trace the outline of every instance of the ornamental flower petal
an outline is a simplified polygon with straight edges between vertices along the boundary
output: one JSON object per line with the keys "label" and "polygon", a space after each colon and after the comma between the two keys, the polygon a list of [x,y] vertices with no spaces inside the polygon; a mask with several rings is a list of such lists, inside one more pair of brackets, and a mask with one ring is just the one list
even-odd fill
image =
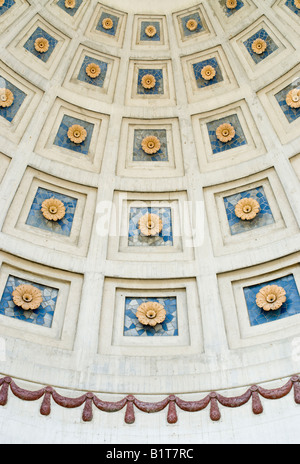
{"label": "ornamental flower petal", "polygon": [[216,132],[217,138],[222,142],[226,143],[230,141],[234,138],[236,133],[234,128],[231,124],[227,123],[220,126],[219,126]]}
{"label": "ornamental flower petal", "polygon": [[76,0],[65,0],[65,7],[69,9],[74,9],[76,5]]}
{"label": "ornamental flower petal", "polygon": [[228,9],[235,9],[237,6],[237,0],[227,0],[227,1],[226,5]]}
{"label": "ornamental flower petal", "polygon": [[191,31],[192,32],[196,30],[198,26],[198,22],[194,19],[189,19],[191,20],[187,21],[186,25],[187,29]]}
{"label": "ornamental flower petal", "polygon": [[13,301],[16,306],[20,307],[24,310],[33,310],[38,309],[43,301],[42,293],[39,289],[33,286],[24,284],[16,288],[12,294],[13,298]]}
{"label": "ornamental flower petal", "polygon": [[141,232],[144,236],[152,237],[156,236],[160,234],[163,228],[163,224],[161,219],[158,215],[152,214],[145,214],[139,221],[139,228]]}
{"label": "ornamental flower petal", "polygon": [[35,42],[35,50],[40,53],[46,53],[49,49],[49,42],[46,38],[40,37],[41,38],[37,38]]}
{"label": "ornamental flower petal", "polygon": [[294,5],[295,3],[296,8],[300,9],[300,0],[295,0]]}
{"label": "ornamental flower petal", "polygon": [[4,5],[5,1],[6,0],[0,0],[0,7],[2,7]]}
{"label": "ornamental flower petal", "polygon": [[276,285],[270,285],[272,286],[267,286],[260,290],[260,291],[257,295],[256,300],[257,306],[261,308],[265,311],[275,311],[281,308],[284,303],[287,301],[286,292],[283,288]]}
{"label": "ornamental flower petal", "polygon": [[101,69],[100,66],[94,63],[91,63],[87,66],[86,70],[86,74],[90,77],[94,79],[98,77],[101,73]]}
{"label": "ornamental flower petal", "polygon": [[298,89],[292,89],[288,94],[286,100],[287,104],[292,108],[300,108],[300,90]]}
{"label": "ornamental flower petal", "polygon": [[78,125],[74,125],[68,129],[68,137],[72,142],[76,144],[80,144],[85,140],[87,136],[87,132],[82,126]]}
{"label": "ornamental flower petal", "polygon": [[45,200],[42,204],[41,210],[42,212],[44,217],[48,220],[54,221],[55,222],[64,218],[66,211],[64,204],[60,200],[53,198]]}
{"label": "ornamental flower petal", "polygon": [[113,20],[110,18],[105,18],[102,22],[102,24],[103,28],[107,30],[111,30],[112,29],[114,24],[113,25]]}
{"label": "ornamental flower petal", "polygon": [[259,38],[255,40],[252,45],[252,50],[257,54],[261,54],[265,52],[267,48],[267,42],[262,39]]}
{"label": "ornamental flower petal", "polygon": [[154,76],[149,74],[144,76],[143,75],[142,82],[141,81],[142,85],[145,89],[152,89],[154,88],[156,84],[156,80]]}
{"label": "ornamental flower petal", "polygon": [[251,198],[245,198],[241,200],[240,200],[236,206],[235,211],[236,216],[244,221],[246,220],[248,221],[252,220],[259,214],[260,210],[260,204],[255,200]]}
{"label": "ornamental flower petal", "polygon": [[215,68],[209,65],[207,66],[206,66],[202,69],[201,74],[203,78],[203,79],[207,80],[211,80],[216,76],[216,72]]}
{"label": "ornamental flower petal", "polygon": [[1,88],[0,91],[0,107],[5,108],[11,107],[14,101],[14,96],[12,92],[8,89],[4,88]]}
{"label": "ornamental flower petal", "polygon": [[142,148],[144,152],[150,155],[154,155],[155,154],[159,151],[161,147],[161,143],[160,141],[157,137],[153,136],[148,136],[150,137],[146,137],[142,142]]}
{"label": "ornamental flower petal", "polygon": [[140,323],[144,325],[149,325],[153,327],[165,321],[166,317],[166,311],[163,305],[156,302],[149,302],[147,303],[143,303],[138,309],[136,315]]}
{"label": "ornamental flower petal", "polygon": [[157,30],[155,26],[151,25],[150,24],[147,28],[146,26],[145,32],[147,36],[151,38],[155,36],[157,34]]}

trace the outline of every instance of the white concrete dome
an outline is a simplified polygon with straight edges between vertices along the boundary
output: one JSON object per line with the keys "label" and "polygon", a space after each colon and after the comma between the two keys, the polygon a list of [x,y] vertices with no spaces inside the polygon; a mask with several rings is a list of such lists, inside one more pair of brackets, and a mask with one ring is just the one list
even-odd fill
{"label": "white concrete dome", "polygon": [[[0,70],[0,374],[0,443],[38,443],[203,443],[226,442],[294,443],[299,441],[297,430],[299,425],[300,297],[299,243],[300,113],[300,7],[295,0],[238,0],[228,9],[226,0],[185,1],[79,0],[4,0],[0,6],[1,53]],[[61,397],[68,397],[67,404],[79,407],[65,410]],[[69,400],[94,392],[77,403]],[[207,397],[205,411],[197,402]],[[151,403],[152,414],[146,414],[146,403]],[[102,412],[98,398],[106,402]],[[156,404],[166,399],[163,410]],[[109,408],[118,410],[108,415]]]}

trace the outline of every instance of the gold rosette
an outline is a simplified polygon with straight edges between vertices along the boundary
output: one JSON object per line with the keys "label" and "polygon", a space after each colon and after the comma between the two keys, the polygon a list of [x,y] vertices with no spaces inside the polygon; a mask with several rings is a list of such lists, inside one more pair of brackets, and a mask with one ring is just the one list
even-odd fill
{"label": "gold rosette", "polygon": [[139,221],[139,228],[141,232],[144,236],[152,237],[156,236],[160,234],[163,228],[163,224],[161,219],[158,215],[152,214],[145,214]]}
{"label": "gold rosette", "polygon": [[259,214],[260,210],[260,205],[255,199],[249,198],[245,198],[241,200],[240,200],[237,205],[235,209],[235,213],[237,217],[244,221],[248,221],[252,220]]}
{"label": "gold rosette", "polygon": [[38,309],[43,301],[42,293],[39,289],[31,285],[27,285],[23,284],[16,288],[12,294],[14,304],[19,307],[26,311],[30,310],[34,310]]}
{"label": "gold rosette", "polygon": [[235,136],[236,132],[234,128],[231,124],[227,123],[225,123],[218,127],[217,131],[216,132],[217,137],[221,142],[226,143],[232,140]]}
{"label": "gold rosette", "polygon": [[284,303],[287,301],[286,292],[283,288],[276,285],[270,285],[272,286],[267,286],[260,290],[260,291],[257,295],[256,302],[258,307],[262,308],[263,310],[268,312],[271,311],[275,311],[281,308]]}
{"label": "gold rosette", "polygon": [[42,204],[41,210],[42,212],[44,217],[48,220],[54,221],[55,222],[64,218],[66,211],[64,204],[64,203],[57,199],[53,198],[45,200]]}
{"label": "gold rosette", "polygon": [[154,327],[159,324],[165,321],[166,317],[166,311],[163,305],[156,302],[150,302],[144,303],[138,308],[136,315],[140,323],[144,325],[148,325]]}

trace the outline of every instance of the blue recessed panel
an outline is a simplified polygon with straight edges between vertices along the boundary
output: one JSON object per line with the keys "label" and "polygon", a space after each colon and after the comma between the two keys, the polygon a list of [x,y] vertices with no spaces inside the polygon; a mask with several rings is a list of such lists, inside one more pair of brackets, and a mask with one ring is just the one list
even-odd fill
{"label": "blue recessed panel", "polygon": [[13,93],[14,99],[13,104],[9,107],[0,107],[0,116],[1,116],[7,120],[7,121],[12,122],[18,112],[26,97],[26,94],[14,85],[1,76],[0,77],[0,88],[4,88],[9,90]]}
{"label": "blue recessed panel", "polygon": [[[78,76],[78,80],[93,85],[97,87],[103,88],[105,80],[107,73],[108,64],[106,62],[87,56],[86,55],[83,62]],[[99,66],[101,71],[100,75],[98,77],[94,78],[89,77],[86,72],[87,66],[90,64],[95,64]]]}
{"label": "blue recessed panel", "polygon": [[[145,162],[167,162],[169,159],[168,155],[167,136],[167,130],[154,130],[136,129],[134,132],[134,140],[133,157],[133,161],[138,162],[138,161]],[[153,136],[158,138],[160,140],[161,146],[160,150],[154,155],[147,155],[142,148],[142,142],[145,138],[151,136]]]}
{"label": "blue recessed panel", "polygon": [[[247,40],[244,43],[245,46],[253,60],[256,64],[260,63],[261,62],[268,57],[273,53],[279,48],[274,41],[265,30],[263,28]],[[252,46],[256,39],[261,39],[265,41],[267,44],[267,49],[262,54],[258,54],[253,51]]]}
{"label": "blue recessed panel", "polygon": [[[0,303],[0,315],[2,315],[15,319],[32,324],[42,326],[51,329],[59,291],[57,289],[37,284],[33,282],[21,279],[10,275],[7,281]],[[26,311],[14,304],[12,294],[17,287],[24,284],[33,286],[39,289],[42,293],[43,300],[42,303],[38,309]]]}
{"label": "blue recessed panel", "polygon": [[[159,42],[161,39],[161,29],[160,22],[152,21],[142,21],[141,26],[141,30],[140,39],[141,41],[150,42]],[[146,28],[149,26],[154,26],[156,29],[156,33],[153,37],[149,37],[146,33]]]}
{"label": "blue recessed panel", "polygon": [[[224,81],[224,80],[220,67],[216,58],[210,58],[212,59],[205,60],[194,64],[193,67],[194,72],[197,83],[198,88],[201,88],[208,87],[217,83]],[[216,73],[215,77],[213,79],[209,80],[205,80],[202,76],[201,71],[207,66],[211,66],[215,69]]]}
{"label": "blue recessed panel", "polygon": [[[52,54],[55,48],[58,43],[58,41],[45,31],[39,27],[35,30],[35,31],[27,41],[24,46],[24,48],[30,52],[37,58],[46,63],[48,61]],[[48,40],[49,44],[49,48],[47,52],[43,53],[36,51],[35,47],[35,43],[38,38],[44,38]]]}
{"label": "blue recessed panel", "polygon": [[[164,208],[150,208],[147,207],[143,208],[130,208],[129,227],[129,246],[137,246],[141,247],[150,246],[173,246],[173,237],[172,214],[171,208],[168,207]],[[163,228],[160,234],[154,237],[144,236],[139,229],[139,220],[147,214],[154,214],[160,217],[163,224]]]}
{"label": "blue recessed panel", "polygon": [[[219,120],[213,121],[207,124],[208,131],[213,153],[216,154],[230,150],[248,144],[243,130],[237,115],[230,115],[230,116],[223,118]],[[217,138],[216,132],[219,126],[220,126],[226,123],[231,124],[234,128],[236,133],[234,138],[230,141],[226,143],[221,141]]]}
{"label": "blue recessed panel", "polygon": [[[176,297],[164,298],[135,298],[131,297],[126,299],[125,304],[124,332],[124,336],[128,337],[167,336],[178,336],[177,300]],[[149,302],[156,302],[164,306],[167,314],[164,322],[154,327],[146,326],[141,324],[136,316],[137,311],[140,305]]]}
{"label": "blue recessed panel", "polygon": [[300,116],[300,107],[298,108],[292,108],[287,104],[286,99],[288,94],[291,90],[296,89],[300,90],[300,84],[299,79],[298,79],[293,82],[293,83],[286,87],[278,93],[275,96],[281,108],[289,123],[292,123],[297,120]]}
{"label": "blue recessed panel", "polygon": [[[49,190],[42,188],[38,188],[37,192],[34,199],[29,215],[27,219],[26,224],[40,229],[52,232],[57,234],[66,236],[70,236],[77,204],[78,199]],[[46,219],[43,215],[41,211],[42,204],[45,200],[53,198],[62,201],[66,209],[66,213],[63,219],[56,221],[51,221]]]}
{"label": "blue recessed panel", "polygon": [[13,0],[5,0],[4,4],[0,7],[0,16],[1,16],[7,12],[11,7],[15,5],[15,1]]}
{"label": "blue recessed panel", "polygon": [[[181,19],[183,31],[185,37],[190,37],[203,31],[204,29],[204,27],[199,13],[197,12],[186,16]],[[187,28],[187,24],[189,20],[196,20],[198,25],[197,28],[193,31],[192,31]]]}
{"label": "blue recessed panel", "polygon": [[[244,288],[244,292],[248,310],[250,322],[251,326],[255,326],[276,321],[300,314],[300,298],[298,289],[293,275],[288,275],[288,276],[265,283]],[[281,308],[276,311],[267,312],[257,306],[256,301],[257,295],[261,289],[270,285],[276,285],[284,288],[287,294],[287,300]]]}
{"label": "blue recessed panel", "polygon": [[231,17],[232,16],[239,11],[244,7],[244,2],[241,0],[237,0],[237,5],[235,8],[231,9],[227,7],[227,0],[220,0],[220,3],[223,8],[225,13],[227,17]]}
{"label": "blue recessed panel", "polygon": [[295,2],[295,0],[287,0],[285,3],[286,6],[294,13],[299,17],[300,17],[300,9],[296,7]]}
{"label": "blue recessed panel", "polygon": [[[117,16],[107,13],[103,12],[101,16],[98,24],[96,28],[97,30],[102,32],[111,36],[116,36],[117,31],[119,22],[119,18]],[[103,20],[108,18],[111,19],[113,23],[113,27],[110,29],[105,29],[103,26]]]}
{"label": "blue recessed panel", "polygon": [[[225,207],[230,229],[232,235],[236,235],[269,225],[275,223],[275,221],[271,210],[263,187],[257,187],[257,188],[229,196],[224,198]],[[235,209],[239,201],[245,198],[251,198],[257,201],[260,205],[261,211],[256,217],[256,218],[250,221],[244,221],[237,217],[235,213]]]}
{"label": "blue recessed panel", "polygon": [[[138,85],[137,94],[140,95],[163,95],[164,93],[163,71],[160,69],[140,69],[138,73]],[[150,75],[154,76],[156,80],[156,84],[154,88],[150,89],[145,89],[142,84],[142,80],[144,76],[149,75]]]}
{"label": "blue recessed panel", "polygon": [[[67,149],[71,150],[79,154],[88,155],[94,128],[93,124],[76,118],[65,115],[60,126],[54,142],[54,145]],[[79,125],[83,127],[87,132],[87,138],[80,144],[76,144],[68,138],[68,132],[69,128],[74,125]]]}
{"label": "blue recessed panel", "polygon": [[65,0],[59,0],[57,3],[57,4],[60,8],[71,16],[74,17],[77,12],[82,4],[83,0],[76,0],[74,8],[68,8],[65,6],[66,2]]}

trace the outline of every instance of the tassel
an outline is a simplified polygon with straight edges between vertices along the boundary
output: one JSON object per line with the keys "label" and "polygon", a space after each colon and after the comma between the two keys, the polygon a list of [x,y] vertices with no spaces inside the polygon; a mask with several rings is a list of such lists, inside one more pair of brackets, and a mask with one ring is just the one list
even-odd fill
{"label": "tassel", "polygon": [[0,393],[0,406],[5,406],[7,404],[8,398],[8,393],[10,384],[6,382],[3,383]]}
{"label": "tassel", "polygon": [[220,420],[221,419],[221,415],[219,407],[216,393],[212,393],[211,396],[211,402],[210,417],[212,421],[216,422]]}
{"label": "tassel", "polygon": [[261,401],[260,396],[257,390],[256,388],[256,390],[252,390],[252,408],[253,412],[255,415],[259,415],[263,413],[264,411],[263,406]]}
{"label": "tassel", "polygon": [[167,420],[169,424],[176,424],[178,420],[178,416],[177,415],[175,397],[171,395],[169,404]]}
{"label": "tassel", "polygon": [[45,390],[45,394],[43,400],[40,410],[41,415],[45,416],[49,416],[51,412],[51,403],[52,391],[51,387],[47,387]]}
{"label": "tassel", "polygon": [[125,416],[125,423],[129,425],[135,423],[135,419],[134,404],[133,405],[134,398],[131,396],[130,396],[126,399],[128,399]]}
{"label": "tassel", "polygon": [[298,381],[294,383],[294,396],[296,404],[300,404],[300,382]]}
{"label": "tassel", "polygon": [[91,422],[93,419],[93,412],[92,408],[93,404],[93,399],[94,395],[92,394],[87,394],[87,398],[85,404],[85,406],[83,412],[82,418],[84,422]]}

